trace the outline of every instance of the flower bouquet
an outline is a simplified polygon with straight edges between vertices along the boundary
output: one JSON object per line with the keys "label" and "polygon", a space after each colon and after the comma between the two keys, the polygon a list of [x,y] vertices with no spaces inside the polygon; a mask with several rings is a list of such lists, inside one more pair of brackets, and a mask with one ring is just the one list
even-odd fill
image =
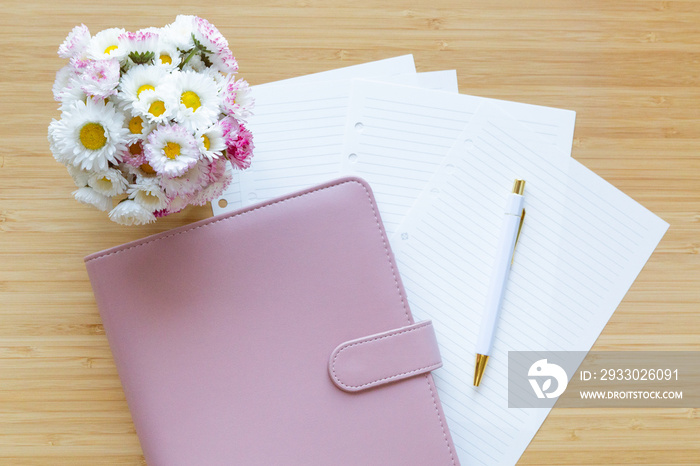
{"label": "flower bouquet", "polygon": [[55,159],[65,165],[78,188],[73,194],[78,201],[109,212],[109,218],[118,223],[129,225],[149,223],[161,217],[181,210],[190,204],[203,205],[220,196],[231,181],[231,172],[225,168],[228,160],[236,170],[250,167],[253,147],[252,135],[244,125],[253,105],[247,81],[234,79],[238,66],[226,40],[212,24],[200,17],[179,15],[173,23],[161,28],[148,28],[133,33],[117,28],[103,30],[92,37],[86,25],[75,26],[59,49],[58,55],[70,61],[57,74],[53,89],[54,97],[60,104],[61,118],[49,124],[48,139]]}

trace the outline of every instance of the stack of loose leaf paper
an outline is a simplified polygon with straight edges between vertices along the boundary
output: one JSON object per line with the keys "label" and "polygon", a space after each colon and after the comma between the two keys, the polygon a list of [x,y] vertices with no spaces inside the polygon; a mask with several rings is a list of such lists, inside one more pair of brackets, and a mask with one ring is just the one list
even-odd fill
{"label": "stack of loose leaf paper", "polygon": [[[212,206],[215,214],[233,210],[346,175],[359,175],[371,184],[394,251],[415,319],[433,319],[445,366],[433,373],[460,460],[464,464],[515,464],[550,410],[508,408],[507,351],[589,350],[667,229],[669,225],[570,157],[576,113],[571,111],[459,94],[455,71],[416,73],[413,58],[409,55],[252,87],[256,113],[248,122],[257,146],[251,169],[236,174],[230,189]],[[526,218],[507,289],[489,368],[480,387],[472,387],[474,350],[505,202],[515,178],[526,179]]]}

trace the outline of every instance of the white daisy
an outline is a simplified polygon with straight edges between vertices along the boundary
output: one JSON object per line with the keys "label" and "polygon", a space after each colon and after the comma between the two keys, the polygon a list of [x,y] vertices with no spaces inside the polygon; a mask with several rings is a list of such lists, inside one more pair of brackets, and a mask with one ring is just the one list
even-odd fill
{"label": "white daisy", "polygon": [[167,198],[156,177],[137,177],[136,182],[129,187],[128,193],[130,198],[151,212],[162,209],[167,205]]}
{"label": "white daisy", "polygon": [[171,108],[166,102],[166,98],[164,97],[162,92],[149,90],[144,90],[139,95],[139,99],[133,103],[133,113],[143,116],[148,123],[160,124],[167,123],[172,116],[173,112]]}
{"label": "white daisy", "polygon": [[65,112],[75,105],[75,103],[79,101],[84,103],[88,100],[93,100],[82,89],[80,85],[80,81],[74,77],[66,86],[61,94],[61,104],[59,108],[61,112]]}
{"label": "white daisy", "polygon": [[65,165],[70,165],[65,155],[61,148],[57,145],[56,141],[58,133],[62,131],[62,123],[58,120],[52,119],[51,123],[49,124],[47,137],[50,147],[52,154],[56,161]]}
{"label": "white daisy", "polygon": [[189,196],[202,189],[208,183],[209,179],[208,173],[209,169],[204,159],[201,160],[180,176],[169,178],[164,176],[161,180],[161,185],[169,197],[180,196]]}
{"label": "white daisy", "polygon": [[70,58],[82,54],[85,50],[91,38],[89,30],[83,23],[82,25],[75,26],[58,49],[58,55],[62,58]]}
{"label": "white daisy", "polygon": [[170,71],[175,69],[181,64],[181,55],[176,46],[160,35],[155,55],[154,65]]}
{"label": "white daisy", "polygon": [[56,77],[52,88],[54,99],[59,102],[63,100],[63,95],[65,92],[66,88],[71,80],[75,75],[75,70],[70,64],[63,67],[56,73]]}
{"label": "white daisy", "polygon": [[207,68],[201,72],[211,77],[217,84],[217,91],[222,93],[230,80],[235,80],[235,74],[227,74],[213,68]]}
{"label": "white daisy", "polygon": [[88,180],[94,172],[83,170],[77,167],[71,165],[67,165],[67,169],[75,184],[79,188],[88,186]]}
{"label": "white daisy", "polygon": [[194,132],[200,129],[209,127],[216,121],[220,112],[220,99],[218,95],[216,82],[209,76],[190,71],[173,72],[162,85],[163,96],[166,100],[166,108],[171,109],[173,118],[182,125]]}
{"label": "white daisy", "polygon": [[125,193],[128,187],[128,183],[121,171],[113,168],[102,171],[93,173],[88,180],[88,185],[100,194],[110,197]]}
{"label": "white daisy", "polygon": [[123,115],[117,111],[112,103],[98,103],[88,98],[86,102],[77,101],[63,112],[61,120],[50,125],[50,131],[52,135],[55,147],[61,154],[57,157],[75,166],[86,170],[101,171],[106,171],[110,163],[119,163],[119,154],[125,150],[127,131],[124,127]]}
{"label": "white daisy", "polygon": [[138,65],[133,67],[122,76],[119,88],[121,98],[125,104],[125,109],[130,110],[136,102],[138,102],[144,91],[156,91],[167,73],[164,69],[154,66]]}
{"label": "white daisy", "polygon": [[202,59],[200,53],[195,53],[191,54],[186,54],[183,60],[186,60],[182,67],[182,70],[187,71],[193,71],[198,73],[202,73],[209,69],[205,63]]}
{"label": "white daisy", "polygon": [[226,147],[226,141],[224,137],[222,124],[218,121],[214,125],[204,130],[199,131],[195,136],[199,151],[210,161],[218,158]]}
{"label": "white daisy", "polygon": [[173,23],[166,25],[163,29],[163,38],[182,51],[189,51],[195,46],[192,38],[192,34],[194,27],[194,16],[186,15],[178,15]]}
{"label": "white daisy", "polygon": [[128,134],[127,139],[129,144],[134,144],[140,141],[144,141],[146,137],[155,127],[155,125],[142,116],[137,114],[127,114],[125,123],[128,129]]}
{"label": "white daisy", "polygon": [[127,31],[121,28],[111,28],[99,32],[91,39],[87,46],[87,53],[89,57],[95,60],[115,58],[120,60],[126,56],[126,47],[119,40],[119,36]]}
{"label": "white daisy", "polygon": [[124,225],[140,225],[155,222],[156,219],[152,212],[151,212],[133,200],[126,199],[122,201],[110,211],[109,216],[110,219],[115,222]]}
{"label": "white daisy", "polygon": [[106,211],[112,208],[113,203],[111,198],[100,193],[89,187],[82,187],[72,193],[76,200],[84,204],[91,205],[102,211]]}
{"label": "white daisy", "polygon": [[193,135],[185,128],[178,125],[161,125],[149,134],[144,150],[148,163],[157,173],[169,178],[180,176],[197,163],[201,156],[198,150]]}

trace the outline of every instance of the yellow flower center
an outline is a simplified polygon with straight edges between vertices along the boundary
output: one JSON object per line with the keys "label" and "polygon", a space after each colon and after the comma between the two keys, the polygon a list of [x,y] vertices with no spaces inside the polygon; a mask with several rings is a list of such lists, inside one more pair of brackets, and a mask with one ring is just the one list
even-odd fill
{"label": "yellow flower center", "polygon": [[129,122],[129,129],[132,134],[139,134],[142,132],[143,128],[143,119],[139,116],[134,116]]}
{"label": "yellow flower center", "polygon": [[185,105],[186,107],[191,109],[195,111],[201,106],[201,102],[199,96],[195,92],[191,91],[185,91],[181,96],[181,103]]}
{"label": "yellow flower center", "polygon": [[163,54],[159,56],[161,63],[166,64],[170,64],[172,63],[172,59],[169,55],[165,54]]}
{"label": "yellow flower center", "polygon": [[204,146],[207,151],[210,149],[210,144],[211,146],[210,140],[207,135],[202,135],[203,141]]}
{"label": "yellow flower center", "polygon": [[149,174],[154,174],[156,173],[154,169],[150,166],[150,164],[146,162],[145,164],[140,165],[140,169],[146,173]]}
{"label": "yellow flower center", "polygon": [[140,86],[137,91],[137,97],[139,97],[142,92],[148,90],[155,90],[155,87],[151,85],[147,84]]}
{"label": "yellow flower center", "polygon": [[111,45],[104,50],[104,54],[110,55],[112,51],[116,50],[118,47],[118,45]]}
{"label": "yellow flower center", "polygon": [[105,146],[107,140],[103,126],[97,123],[87,123],[81,128],[79,136],[80,140],[84,147],[90,150],[97,150]]}
{"label": "yellow flower center", "polygon": [[181,146],[179,144],[172,142],[168,142],[164,148],[163,149],[165,156],[170,159],[174,159],[178,156],[180,155]]}
{"label": "yellow flower center", "polygon": [[162,115],[165,111],[165,106],[163,101],[157,100],[152,103],[149,108],[149,113],[156,117],[158,117]]}

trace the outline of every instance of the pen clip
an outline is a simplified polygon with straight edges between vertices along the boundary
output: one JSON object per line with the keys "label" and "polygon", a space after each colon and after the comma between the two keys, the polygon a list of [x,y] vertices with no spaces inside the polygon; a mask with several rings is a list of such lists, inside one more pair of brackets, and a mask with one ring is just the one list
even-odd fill
{"label": "pen clip", "polygon": [[517,233],[515,242],[514,247],[513,255],[511,261],[511,266],[513,265],[515,250],[516,250],[519,239],[523,224],[526,212],[524,208],[523,208]]}

